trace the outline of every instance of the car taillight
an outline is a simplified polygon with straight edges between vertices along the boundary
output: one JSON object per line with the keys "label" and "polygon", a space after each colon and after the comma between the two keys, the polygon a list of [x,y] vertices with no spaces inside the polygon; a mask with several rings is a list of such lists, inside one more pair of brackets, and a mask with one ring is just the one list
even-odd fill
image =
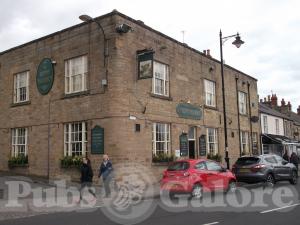
{"label": "car taillight", "polygon": [[189,172],[184,172],[183,175],[185,177],[189,176],[190,175]]}
{"label": "car taillight", "polygon": [[259,164],[255,166],[250,169],[254,172],[256,172],[266,167],[267,166],[263,164]]}

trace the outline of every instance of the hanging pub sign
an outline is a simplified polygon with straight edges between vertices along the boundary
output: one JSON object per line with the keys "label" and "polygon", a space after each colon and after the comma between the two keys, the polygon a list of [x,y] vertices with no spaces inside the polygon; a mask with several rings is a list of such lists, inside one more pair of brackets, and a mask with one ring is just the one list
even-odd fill
{"label": "hanging pub sign", "polygon": [[202,156],[206,156],[206,137],[205,135],[201,135],[199,138],[199,155]]}
{"label": "hanging pub sign", "polygon": [[149,50],[145,49],[143,50],[137,51],[138,65],[138,79],[143,79],[152,78],[153,76],[153,58],[154,52],[153,50]]}
{"label": "hanging pub sign", "polygon": [[179,137],[180,145],[180,156],[183,157],[189,156],[188,155],[188,137],[186,133],[182,133]]}
{"label": "hanging pub sign", "polygon": [[99,126],[96,126],[92,129],[91,134],[91,153],[94,154],[104,154],[104,128],[103,128]]}
{"label": "hanging pub sign", "polygon": [[52,60],[48,58],[44,58],[40,63],[37,70],[36,81],[37,88],[40,93],[40,94],[44,95],[48,94],[51,89],[53,85],[54,79],[54,71],[53,67]]}

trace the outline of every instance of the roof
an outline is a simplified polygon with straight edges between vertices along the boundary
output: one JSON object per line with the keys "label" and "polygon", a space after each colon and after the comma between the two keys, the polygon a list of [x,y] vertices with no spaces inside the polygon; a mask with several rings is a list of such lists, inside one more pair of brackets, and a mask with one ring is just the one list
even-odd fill
{"label": "roof", "polygon": [[269,107],[263,103],[260,103],[259,101],[259,112],[262,113],[270,115],[277,117],[279,117],[285,119],[291,120],[291,118],[287,116],[286,115],[281,113],[276,110]]}
{"label": "roof", "polygon": [[[210,56],[207,56],[203,53],[189,46],[185,43],[180,42],[156,30],[148,26],[143,23],[117,11],[118,10],[114,10],[111,12],[95,18],[93,19],[98,20],[102,19],[115,15],[117,15],[136,24],[137,25],[142,27],[163,37],[182,46],[183,47],[188,49],[200,55],[218,63],[222,63],[220,61]],[[84,22],[67,28],[56,32],[37,39],[31,41],[15,47],[9,49],[2,52],[0,52],[0,56],[4,54],[19,48],[21,48],[28,45],[48,38],[73,29],[84,25],[88,23],[89,22]],[[228,65],[224,64],[224,67],[226,67],[237,72],[242,74],[256,81],[257,81],[257,79],[239,70]]]}
{"label": "roof", "polygon": [[290,112],[289,117],[289,118],[293,120],[295,124],[300,126],[300,115],[296,114],[298,113]]}

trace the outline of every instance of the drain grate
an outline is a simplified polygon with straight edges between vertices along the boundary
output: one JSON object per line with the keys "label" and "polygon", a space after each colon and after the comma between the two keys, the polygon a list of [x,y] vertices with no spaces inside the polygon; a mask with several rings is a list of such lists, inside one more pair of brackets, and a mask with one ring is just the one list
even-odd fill
{"label": "drain grate", "polygon": [[2,189],[0,189],[0,199],[3,199],[4,197],[4,190]]}

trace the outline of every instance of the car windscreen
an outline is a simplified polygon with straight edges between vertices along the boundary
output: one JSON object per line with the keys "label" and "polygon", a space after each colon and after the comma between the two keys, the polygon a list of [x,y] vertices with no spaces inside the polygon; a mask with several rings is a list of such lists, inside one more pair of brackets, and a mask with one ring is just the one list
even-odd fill
{"label": "car windscreen", "polygon": [[236,165],[248,165],[257,164],[260,160],[260,158],[256,157],[243,157],[241,158],[240,158],[237,160]]}
{"label": "car windscreen", "polygon": [[170,165],[167,170],[170,171],[178,171],[187,170],[189,167],[189,162],[183,161],[179,162],[176,162]]}

